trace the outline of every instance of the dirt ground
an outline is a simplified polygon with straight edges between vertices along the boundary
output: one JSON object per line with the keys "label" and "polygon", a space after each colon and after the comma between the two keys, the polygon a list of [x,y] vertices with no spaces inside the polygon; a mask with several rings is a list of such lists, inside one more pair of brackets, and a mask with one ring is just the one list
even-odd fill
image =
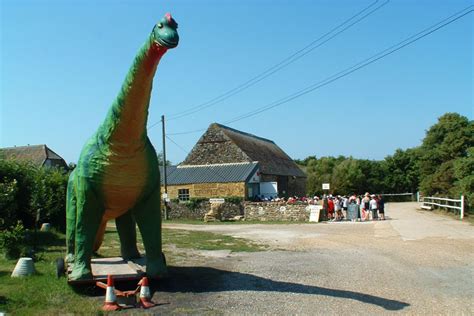
{"label": "dirt ground", "polygon": [[209,251],[193,252],[189,261],[170,268],[170,279],[157,285],[154,300],[162,304],[148,311],[153,314],[260,315],[264,314],[281,315],[303,315],[330,314],[345,315],[390,314],[395,313],[415,315],[447,314],[452,315],[474,315],[474,226],[451,218],[417,210],[418,203],[388,203],[385,210],[389,220],[362,223],[336,222],[277,225],[264,224],[240,225],[201,225],[165,224],[167,228],[210,231],[253,240],[270,246],[267,251],[250,253],[231,253],[227,251]]}

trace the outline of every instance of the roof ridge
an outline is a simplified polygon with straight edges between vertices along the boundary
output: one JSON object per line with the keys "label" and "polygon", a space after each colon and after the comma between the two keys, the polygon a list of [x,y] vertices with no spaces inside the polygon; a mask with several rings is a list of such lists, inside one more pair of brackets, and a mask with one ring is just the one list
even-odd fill
{"label": "roof ridge", "polygon": [[272,140],[265,138],[249,133],[238,130],[218,123],[212,123],[214,124],[221,128],[226,129],[230,131],[238,133],[242,135],[254,138],[260,140],[272,143],[272,144],[276,144]]}
{"label": "roof ridge", "polygon": [[44,144],[38,144],[36,145],[26,145],[20,146],[4,147],[0,148],[1,149],[16,149],[27,148],[36,147],[47,146]]}
{"label": "roof ridge", "polygon": [[255,161],[251,161],[253,162],[243,162],[225,163],[212,164],[194,165],[177,165],[176,168],[186,168],[203,167],[222,166],[244,165],[256,164],[259,162]]}

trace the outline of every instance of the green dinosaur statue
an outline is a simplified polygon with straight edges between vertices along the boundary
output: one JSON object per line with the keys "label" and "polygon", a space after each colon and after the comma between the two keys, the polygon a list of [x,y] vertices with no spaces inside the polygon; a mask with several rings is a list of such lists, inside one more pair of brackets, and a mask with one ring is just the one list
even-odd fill
{"label": "green dinosaur statue", "polygon": [[92,279],[90,259],[93,252],[98,250],[102,242],[108,220],[115,219],[121,245],[121,253],[124,260],[140,257],[136,244],[136,223],[140,229],[146,254],[146,272],[149,277],[158,277],[166,273],[166,265],[162,253],[159,168],[156,153],[147,135],[147,118],[153,79],[159,61],[169,48],[177,47],[178,41],[177,24],[169,13],[155,25],[151,34],[137,54],[118,95],[111,107],[104,121],[97,131],[87,142],[83,148],[76,168],[71,174],[68,182],[66,219],[67,223],[67,252],[66,261],[72,264],[71,280]]}

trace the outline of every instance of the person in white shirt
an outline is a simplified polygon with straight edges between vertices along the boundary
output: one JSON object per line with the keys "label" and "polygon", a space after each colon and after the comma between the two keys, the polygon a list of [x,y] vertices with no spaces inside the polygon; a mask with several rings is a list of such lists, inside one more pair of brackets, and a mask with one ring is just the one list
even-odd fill
{"label": "person in white shirt", "polygon": [[376,199],[375,195],[371,195],[371,198],[369,204],[370,210],[372,213],[372,220],[376,220],[378,216],[377,215],[378,204]]}

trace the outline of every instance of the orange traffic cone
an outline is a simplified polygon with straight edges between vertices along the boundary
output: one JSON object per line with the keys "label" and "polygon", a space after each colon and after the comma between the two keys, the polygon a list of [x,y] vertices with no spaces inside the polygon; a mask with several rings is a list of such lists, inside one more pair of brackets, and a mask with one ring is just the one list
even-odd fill
{"label": "orange traffic cone", "polygon": [[114,281],[111,275],[108,275],[107,280],[107,284],[105,302],[102,308],[102,310],[107,311],[116,311],[121,309],[121,308],[117,302],[117,298],[115,293],[114,282]]}
{"label": "orange traffic cone", "polygon": [[146,309],[152,307],[157,305],[151,301],[151,295],[149,286],[148,279],[147,277],[143,277],[139,284],[141,286],[140,291],[140,305],[144,308]]}

